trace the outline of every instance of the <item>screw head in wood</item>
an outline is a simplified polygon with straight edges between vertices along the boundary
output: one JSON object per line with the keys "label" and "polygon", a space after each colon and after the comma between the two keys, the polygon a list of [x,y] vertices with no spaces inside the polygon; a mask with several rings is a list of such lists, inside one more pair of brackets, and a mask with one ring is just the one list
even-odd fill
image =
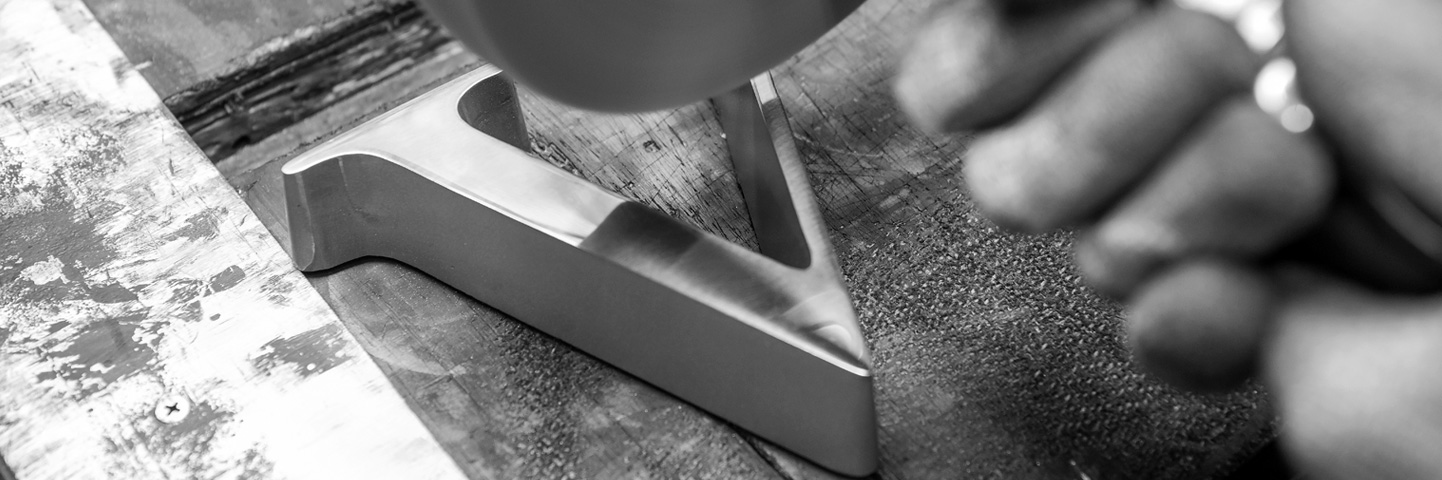
{"label": "screw head in wood", "polygon": [[190,408],[190,402],[184,397],[176,395],[172,395],[163,398],[157,403],[154,409],[154,414],[157,419],[163,423],[172,424],[180,422],[188,415]]}

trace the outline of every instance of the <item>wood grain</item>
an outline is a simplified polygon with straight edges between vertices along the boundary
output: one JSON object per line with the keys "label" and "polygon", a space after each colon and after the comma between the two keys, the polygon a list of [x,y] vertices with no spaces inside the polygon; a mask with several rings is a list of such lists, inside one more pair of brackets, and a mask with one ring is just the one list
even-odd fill
{"label": "wood grain", "polygon": [[164,109],[161,102],[79,0],[0,0],[0,115],[0,392],[0,453],[17,478],[460,478],[462,474],[302,276],[294,271],[284,253]]}
{"label": "wood grain", "polygon": [[248,68],[262,58],[288,49],[294,43],[325,31],[326,26],[366,9],[385,8],[403,3],[398,0],[307,0],[303,1],[237,0],[218,2],[202,0],[83,0],[110,36],[163,99],[182,93],[204,83]]}
{"label": "wood grain", "polygon": [[[1003,232],[977,215],[960,179],[968,137],[929,138],[908,126],[888,95],[891,63],[926,4],[901,0],[873,0],[823,39],[774,71],[876,362],[883,478],[1218,478],[1266,442],[1273,426],[1263,393],[1254,388],[1233,395],[1195,396],[1170,389],[1136,371],[1123,345],[1120,308],[1088,291],[1070,263],[1071,235],[1021,236]],[[310,278],[406,396],[411,405],[473,478],[506,478],[519,474],[587,478],[769,477],[826,478],[831,474],[716,420],[517,322],[403,265],[372,258]],[[572,172],[744,245],[754,243],[713,111],[703,104],[646,115],[600,115],[570,109],[522,91],[536,154]],[[277,238],[286,239],[278,168],[291,151],[419,93],[422,87],[450,77],[474,59],[452,47],[446,53],[239,153],[218,165]]]}
{"label": "wood grain", "polygon": [[147,66],[142,72],[161,93],[166,105],[207,155],[216,160],[231,155],[237,148],[260,140],[293,123],[424,60],[450,39],[440,28],[428,20],[414,3],[396,0],[324,0],[299,3],[273,0],[245,0],[221,2],[199,2],[191,0],[87,0],[130,58]]}

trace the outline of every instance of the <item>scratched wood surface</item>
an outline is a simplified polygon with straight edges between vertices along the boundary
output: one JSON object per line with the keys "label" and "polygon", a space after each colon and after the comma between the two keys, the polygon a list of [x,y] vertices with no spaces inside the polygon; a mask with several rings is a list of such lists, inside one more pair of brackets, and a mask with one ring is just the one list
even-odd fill
{"label": "scratched wood surface", "polygon": [[[1217,478],[1264,443],[1273,428],[1263,393],[1254,389],[1230,395],[1198,396],[1176,392],[1138,373],[1123,347],[1120,308],[1087,290],[1069,263],[1070,235],[1018,236],[1001,231],[978,216],[959,179],[968,137],[930,138],[910,128],[895,109],[887,88],[893,60],[925,2],[872,0],[828,36],[774,71],[876,362],[883,478]],[[396,262],[370,258],[309,278],[453,456],[473,478],[826,478],[829,474],[623,374]],[[729,168],[715,115],[706,104],[646,115],[597,115],[565,108],[522,91],[534,151],[549,162],[739,243],[755,243]],[[477,61],[453,45],[436,57],[228,158],[217,165],[275,235],[287,242],[278,167],[296,149],[415,95]]]}
{"label": "scratched wood surface", "polygon": [[461,472],[304,278],[292,269],[285,254],[164,109],[158,98],[79,0],[0,0],[0,173],[0,426],[0,452],[9,473],[22,479],[143,478],[463,478]]}
{"label": "scratched wood surface", "polygon": [[383,6],[401,2],[394,0],[310,0],[288,1],[260,0],[229,0],[222,2],[202,0],[84,0],[92,12],[163,100],[198,85],[245,69],[266,55],[286,48],[332,21],[346,17],[350,12],[370,6]]}
{"label": "scratched wood surface", "polygon": [[230,0],[221,2],[192,0],[85,0],[125,53],[141,70],[191,137],[212,159],[218,159],[399,72],[402,68],[427,57],[448,40],[439,27],[426,20],[417,6],[405,0]]}

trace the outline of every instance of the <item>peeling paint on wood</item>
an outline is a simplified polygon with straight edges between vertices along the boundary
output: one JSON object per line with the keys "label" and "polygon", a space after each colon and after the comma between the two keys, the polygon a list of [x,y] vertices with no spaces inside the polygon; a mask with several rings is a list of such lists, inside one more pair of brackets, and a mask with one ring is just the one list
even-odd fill
{"label": "peeling paint on wood", "polygon": [[318,328],[289,337],[273,340],[262,346],[264,353],[255,357],[253,361],[258,370],[268,372],[281,368],[291,368],[297,376],[305,377],[321,374],[352,359],[346,349],[348,343],[343,328],[338,324],[329,324]]}
{"label": "peeling paint on wood", "polygon": [[0,97],[0,426],[0,455],[19,478],[462,478],[458,469],[285,256],[265,230],[163,108],[161,102],[78,0],[0,0]]}

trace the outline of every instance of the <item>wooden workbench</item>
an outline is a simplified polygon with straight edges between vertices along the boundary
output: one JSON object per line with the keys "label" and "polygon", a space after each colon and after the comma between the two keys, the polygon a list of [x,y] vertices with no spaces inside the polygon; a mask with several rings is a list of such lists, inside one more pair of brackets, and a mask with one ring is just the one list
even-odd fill
{"label": "wooden workbench", "polygon": [[319,478],[324,476],[462,478],[461,472],[304,278],[291,268],[283,252],[162,106],[161,101],[78,0],[0,0],[0,179],[0,439],[1,477],[76,479],[135,478]]}
{"label": "wooden workbench", "polygon": [[[898,0],[872,0],[833,32],[774,71],[876,362],[883,478],[1215,478],[1261,446],[1270,434],[1272,421],[1259,391],[1208,397],[1181,394],[1137,373],[1122,344],[1119,308],[1087,291],[1069,262],[1070,235],[1028,236],[1009,235],[978,217],[958,178],[968,138],[929,138],[910,128],[891,103],[887,86],[892,59],[925,6]],[[307,279],[373,359],[435,439],[471,478],[812,478],[827,473],[527,327],[401,264],[367,259]],[[522,92],[535,153],[565,169],[742,244],[754,244],[713,113],[705,104],[648,115],[601,115],[578,112]],[[248,139],[216,165],[281,245],[287,243],[277,169],[296,149],[412,96],[478,62],[456,46],[445,43],[404,58],[400,66],[322,104],[304,119]],[[182,3],[151,2],[184,10],[204,23],[208,14]],[[168,68],[157,55],[145,71],[152,78]],[[171,48],[129,46],[127,53]],[[101,15],[114,32],[122,21]]]}

